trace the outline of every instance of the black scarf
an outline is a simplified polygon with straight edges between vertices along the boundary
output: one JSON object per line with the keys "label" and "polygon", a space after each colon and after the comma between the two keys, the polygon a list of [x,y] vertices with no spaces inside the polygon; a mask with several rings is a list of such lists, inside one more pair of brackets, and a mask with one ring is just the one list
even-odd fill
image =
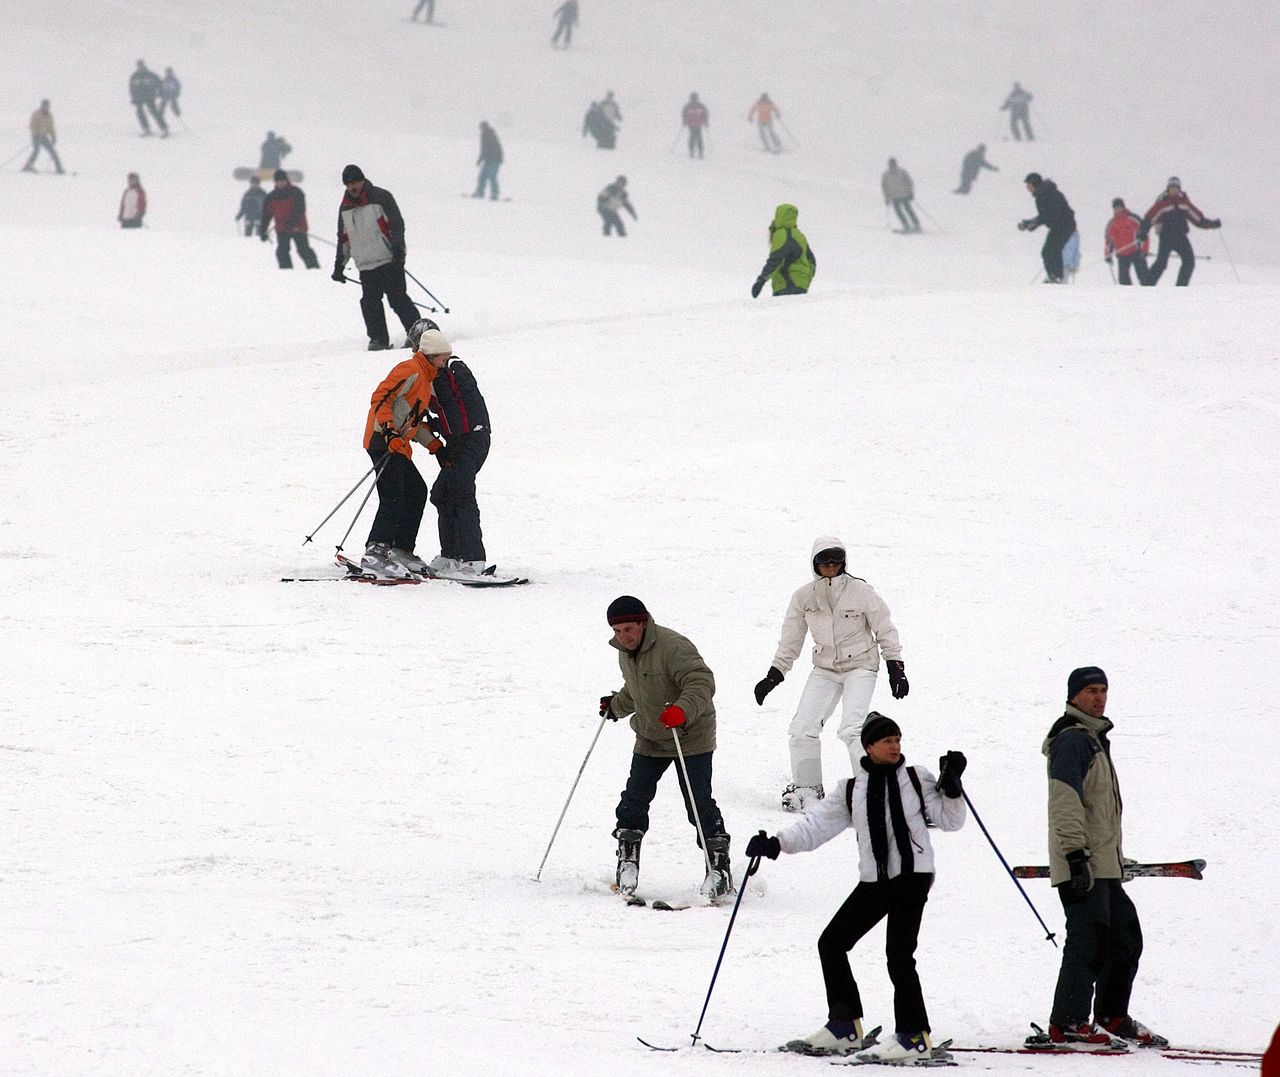
{"label": "black scarf", "polygon": [[902,805],[900,788],[897,771],[905,764],[905,755],[895,764],[876,764],[865,756],[861,759],[861,766],[869,775],[866,802],[868,824],[873,853],[877,868],[878,880],[887,880],[889,851],[885,808],[887,791],[889,814],[892,824],[895,842],[901,859],[902,876],[914,872],[914,856],[909,828]]}

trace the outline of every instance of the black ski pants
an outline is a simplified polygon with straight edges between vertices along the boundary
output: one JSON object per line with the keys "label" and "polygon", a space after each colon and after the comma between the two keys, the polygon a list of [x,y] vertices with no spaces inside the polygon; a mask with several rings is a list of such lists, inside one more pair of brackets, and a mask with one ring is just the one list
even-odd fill
{"label": "black ski pants", "polygon": [[[391,453],[377,478],[378,508],[366,543],[381,542],[409,553],[414,552],[417,536],[427,499],[427,486],[411,459],[398,453]],[[381,436],[375,436],[370,445],[369,454],[375,465],[381,461],[385,450]]]}
{"label": "black ski pants", "polygon": [[403,263],[394,261],[372,269],[359,271],[362,290],[360,305],[370,343],[389,344],[389,334],[383,303],[383,296],[399,318],[406,333],[418,318],[417,309],[407,295],[406,275]]}
{"label": "black ski pants", "polygon": [[318,259],[309,244],[307,234],[302,232],[282,233],[277,231],[276,259],[281,270],[292,268],[292,262],[290,254],[290,240],[294,244],[305,266],[310,269],[319,268]]}
{"label": "black ski pants", "polygon": [[570,48],[574,24],[573,20],[569,18],[561,17],[559,21],[551,43],[556,46],[563,36],[564,48]]}
{"label": "black ski pants", "polygon": [[859,940],[886,917],[886,954],[889,975],[894,987],[895,1032],[929,1031],[930,1027],[914,958],[923,911],[934,877],[932,873],[911,873],[872,883],[860,882],[845,901],[819,937],[818,948],[827,996],[829,1020],[855,1020],[864,1017],[864,1010],[847,955]]}
{"label": "black ski pants", "polygon": [[136,114],[144,134],[150,134],[150,127],[147,117],[149,113],[155,120],[162,132],[168,133],[168,126],[158,110],[154,100],[136,103]]}
{"label": "black ski pants", "polygon": [[1130,273],[1131,269],[1139,285],[1145,285],[1149,283],[1148,277],[1149,270],[1145,254],[1140,252],[1132,255],[1121,255],[1117,257],[1119,285],[1131,285]]}
{"label": "black ski pants", "polygon": [[1143,947],[1141,928],[1136,910],[1118,879],[1095,880],[1093,889],[1079,896],[1066,884],[1057,887],[1066,917],[1066,936],[1050,1021],[1061,1026],[1073,1026],[1089,1021],[1091,1000],[1093,1005],[1093,1016],[1103,1019],[1127,1016],[1131,992]]}
{"label": "black ski pants", "polygon": [[452,437],[446,449],[442,450],[441,471],[431,490],[430,499],[438,513],[438,528],[441,555],[464,561],[482,561],[486,559],[476,492],[476,478],[486,459],[490,448],[490,434],[486,430]]}
{"label": "black ski pants", "polygon": [[1063,249],[1075,230],[1074,226],[1050,227],[1041,251],[1043,265],[1046,275],[1051,282],[1061,282],[1064,276]]}
{"label": "black ski pants", "polygon": [[619,236],[625,237],[626,233],[624,225],[620,216],[616,211],[604,208],[598,210],[603,220],[603,235],[608,236],[615,230]]}
{"label": "black ski pants", "polygon": [[669,765],[676,763],[678,780],[690,824],[696,827],[694,805],[704,833],[709,842],[713,837],[727,836],[723,819],[712,793],[712,760],[714,751],[684,757],[693,794],[692,802],[677,761],[672,757],[657,757],[633,754],[629,777],[616,810],[617,828],[647,832],[649,825],[648,809],[656,794],[657,784]]}
{"label": "black ski pants", "polygon": [[1176,280],[1176,286],[1186,286],[1194,272],[1195,264],[1195,256],[1187,235],[1168,236],[1162,233],[1159,238],[1157,253],[1154,261],[1147,271],[1147,279],[1144,283],[1152,286],[1156,285],[1166,269],[1170,254],[1176,252],[1181,260]]}
{"label": "black ski pants", "polygon": [[917,217],[911,205],[911,199],[893,199],[892,203],[894,210],[902,224],[905,231],[920,231],[920,225]]}

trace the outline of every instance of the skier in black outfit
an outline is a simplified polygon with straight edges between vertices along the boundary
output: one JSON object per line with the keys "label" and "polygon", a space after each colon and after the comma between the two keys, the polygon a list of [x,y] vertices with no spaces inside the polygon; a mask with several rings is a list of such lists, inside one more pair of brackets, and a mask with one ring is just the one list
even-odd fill
{"label": "skier in black outfit", "polygon": [[154,118],[161,131],[163,137],[168,137],[169,129],[155,102],[161,91],[161,79],[147,67],[144,60],[138,59],[136,69],[129,79],[129,90],[131,102],[135,107],[138,120],[144,135],[150,135],[151,131],[147,116]]}
{"label": "skier in black outfit", "polygon": [[965,155],[962,162],[962,174],[959,187],[952,193],[965,194],[969,192],[981,169],[1000,171],[997,167],[986,161],[985,156],[986,144],[979,144],[976,148]]}
{"label": "skier in black outfit", "polygon": [[602,189],[597,198],[597,209],[603,220],[603,235],[608,236],[615,230],[619,236],[626,237],[626,231],[618,210],[624,209],[632,216],[633,220],[638,220],[637,214],[630,202],[626,186],[626,177],[620,174],[615,181]]}
{"label": "skier in black outfit", "polygon": [[556,47],[563,36],[565,49],[570,48],[573,30],[579,20],[578,0],[565,0],[555,11],[553,15],[557,20],[557,27],[551,43]]}
{"label": "skier in black outfit", "polygon": [[588,133],[595,139],[598,148],[607,149],[615,149],[618,126],[611,118],[600,102],[593,101],[589,107],[584,117],[582,132],[584,138]]}
{"label": "skier in black outfit", "polygon": [[1049,231],[1041,251],[1045,271],[1048,283],[1062,283],[1064,279],[1063,248],[1077,228],[1073,211],[1053,180],[1043,179],[1039,173],[1032,172],[1027,175],[1024,182],[1034,197],[1038,216],[1020,221],[1018,225],[1019,230],[1033,231],[1041,225],[1046,225]]}
{"label": "skier in black outfit", "polygon": [[262,216],[263,205],[266,195],[258,176],[254,175],[249,179],[249,186],[243,195],[236,221],[244,220],[244,233],[247,238],[252,236]]}
{"label": "skier in black outfit", "polygon": [[1139,235],[1139,241],[1145,241],[1151,228],[1155,227],[1159,235],[1156,259],[1151,266],[1144,284],[1152,286],[1157,284],[1165,269],[1171,252],[1179,253],[1180,263],[1176,286],[1187,286],[1194,270],[1195,258],[1189,239],[1188,223],[1204,229],[1216,229],[1221,227],[1221,220],[1207,218],[1189,199],[1183,191],[1178,177],[1174,176],[1167,181],[1166,190],[1143,217]]}

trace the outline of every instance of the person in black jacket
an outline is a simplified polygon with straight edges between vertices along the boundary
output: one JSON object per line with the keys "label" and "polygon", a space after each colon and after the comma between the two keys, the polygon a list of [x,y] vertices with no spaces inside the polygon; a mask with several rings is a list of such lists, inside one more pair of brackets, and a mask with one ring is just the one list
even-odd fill
{"label": "person in black jacket", "polygon": [[968,194],[981,169],[1000,171],[997,167],[989,163],[985,158],[986,144],[980,144],[975,148],[965,155],[962,161],[962,173],[959,187],[952,193],[963,194]]}
{"label": "person in black jacket", "polygon": [[1047,283],[1062,283],[1064,279],[1063,248],[1076,230],[1076,223],[1073,211],[1054,182],[1044,178],[1038,173],[1032,172],[1026,176],[1025,181],[1028,191],[1034,196],[1037,212],[1037,216],[1019,221],[1019,230],[1033,231],[1041,225],[1046,225],[1049,231],[1041,251]]}
{"label": "person in black jacket", "polygon": [[491,200],[498,200],[499,196],[497,173],[503,161],[503,149],[494,129],[486,121],[481,121],[479,126],[481,139],[479,155],[476,164],[481,166],[473,198],[482,198],[487,184],[491,188]]}
{"label": "person in black jacket", "polygon": [[143,135],[151,135],[148,114],[155,120],[162,133],[162,137],[168,137],[169,128],[157,106],[156,102],[161,90],[161,79],[147,67],[144,60],[138,59],[135,71],[129,79],[129,91]]}
{"label": "person in black jacket", "polygon": [[1175,252],[1179,255],[1180,263],[1176,286],[1187,286],[1195,268],[1195,256],[1189,240],[1189,224],[1206,229],[1221,228],[1221,220],[1208,218],[1193,204],[1182,190],[1179,178],[1175,176],[1168,179],[1165,192],[1142,217],[1139,239],[1144,242],[1153,226],[1159,235],[1157,255],[1143,284],[1153,286],[1157,284],[1167,265],[1170,254]]}
{"label": "person in black jacket", "polygon": [[249,188],[244,192],[235,221],[244,220],[244,235],[251,238],[262,217],[262,209],[266,194],[257,175],[253,175],[249,180]]}
{"label": "person in black jacket", "polygon": [[299,254],[308,269],[319,269],[318,260],[308,241],[305,194],[301,189],[292,185],[285,170],[279,169],[274,174],[274,189],[264,198],[258,233],[263,242],[268,241],[268,228],[274,220],[277,238],[276,258],[280,269],[291,269],[290,242],[295,244]]}

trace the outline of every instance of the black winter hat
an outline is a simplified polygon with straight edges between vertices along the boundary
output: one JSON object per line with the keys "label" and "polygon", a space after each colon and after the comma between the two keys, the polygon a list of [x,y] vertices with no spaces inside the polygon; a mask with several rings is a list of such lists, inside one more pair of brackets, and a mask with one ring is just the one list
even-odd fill
{"label": "black winter hat", "polygon": [[1035,185],[1039,185],[1042,181],[1042,176],[1036,172],[1029,172],[1023,182]]}
{"label": "black winter hat", "polygon": [[607,621],[612,626],[622,623],[633,622],[644,623],[650,621],[650,615],[647,609],[639,599],[628,595],[622,595],[609,604],[607,611]]}
{"label": "black winter hat", "polygon": [[868,714],[862,728],[860,738],[864,749],[877,741],[894,736],[901,736],[901,730],[897,723],[881,713],[873,711]]}
{"label": "black winter hat", "polygon": [[273,175],[273,181],[288,181],[288,175],[286,171],[282,169],[276,169]]}
{"label": "black winter hat", "polygon": [[1071,701],[1083,689],[1092,685],[1108,686],[1108,681],[1105,672],[1099,667],[1091,666],[1077,668],[1069,675],[1067,687],[1067,701]]}
{"label": "black winter hat", "polygon": [[343,169],[342,176],[342,182],[345,184],[366,178],[360,167],[354,164],[349,164]]}

